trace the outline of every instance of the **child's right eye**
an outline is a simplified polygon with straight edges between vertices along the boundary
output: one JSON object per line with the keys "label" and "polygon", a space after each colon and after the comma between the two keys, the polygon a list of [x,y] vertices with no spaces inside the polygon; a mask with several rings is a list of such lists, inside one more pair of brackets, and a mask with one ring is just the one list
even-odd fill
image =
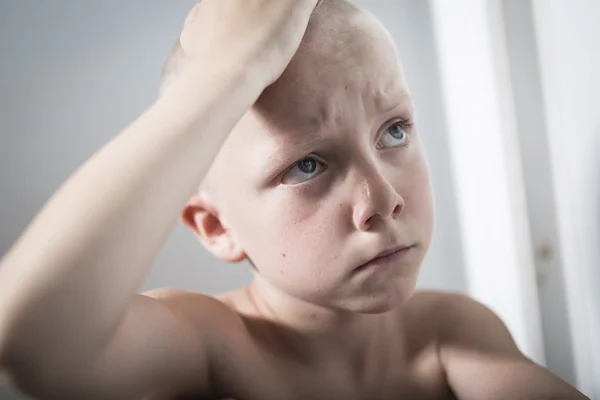
{"label": "child's right eye", "polygon": [[281,182],[284,184],[291,185],[299,184],[311,179],[321,173],[324,169],[324,164],[313,157],[305,157],[296,163],[284,174]]}

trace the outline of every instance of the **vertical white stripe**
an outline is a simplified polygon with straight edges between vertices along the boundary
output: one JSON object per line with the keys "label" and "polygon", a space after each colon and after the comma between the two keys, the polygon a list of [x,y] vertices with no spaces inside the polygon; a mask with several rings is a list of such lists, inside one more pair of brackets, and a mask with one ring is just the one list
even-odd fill
{"label": "vertical white stripe", "polygon": [[448,122],[450,149],[457,191],[459,212],[463,237],[466,275],[470,294],[497,313],[509,328],[521,350],[534,361],[543,364],[544,359],[535,273],[524,197],[509,78],[507,73],[501,12],[497,1],[465,0],[430,0],[440,65],[441,79]]}
{"label": "vertical white stripe", "polygon": [[600,397],[600,301],[594,302],[594,293],[598,294],[600,252],[598,220],[598,174],[600,141],[598,137],[598,104],[600,85],[597,72],[600,65],[600,47],[597,36],[593,36],[593,31],[600,32],[596,21],[600,11],[600,5],[594,0],[571,2],[544,0],[533,0],[533,8],[541,68],[542,85],[555,183],[555,188],[565,289],[569,314],[575,372],[578,388],[593,399]]}

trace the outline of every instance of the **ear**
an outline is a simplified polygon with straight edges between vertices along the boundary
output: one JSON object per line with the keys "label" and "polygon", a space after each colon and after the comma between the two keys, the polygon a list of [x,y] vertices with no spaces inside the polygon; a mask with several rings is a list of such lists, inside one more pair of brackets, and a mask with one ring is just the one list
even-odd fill
{"label": "ear", "polygon": [[189,200],[184,211],[181,216],[181,220],[187,227],[191,229],[207,250],[223,261],[234,263],[240,262],[246,259],[246,255],[232,233],[231,229],[226,225],[215,208],[211,206],[207,200],[200,195],[196,195]]}

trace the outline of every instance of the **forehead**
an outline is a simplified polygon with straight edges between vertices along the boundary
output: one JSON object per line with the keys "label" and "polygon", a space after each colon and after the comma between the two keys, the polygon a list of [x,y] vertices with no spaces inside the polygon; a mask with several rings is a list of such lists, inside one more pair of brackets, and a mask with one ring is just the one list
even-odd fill
{"label": "forehead", "polygon": [[[375,124],[387,122],[380,120],[382,116],[403,105],[403,110],[411,107],[410,97],[395,44],[385,29],[375,21],[367,19],[353,23],[331,40],[322,42],[318,40],[317,31],[309,32],[298,52],[280,79],[266,89],[252,110],[245,115],[231,135],[224,152],[230,161],[232,154],[238,162],[268,158],[275,153],[280,153],[276,158],[285,158],[288,151],[294,156],[301,148],[291,149],[287,144],[311,143],[317,140],[328,140],[322,132],[334,133],[351,129],[370,129]],[[248,140],[252,140],[252,147],[248,146]]]}
{"label": "forehead", "polygon": [[348,113],[355,115],[358,107],[368,115],[386,112],[408,97],[408,89],[406,85],[402,68],[395,45],[385,30],[377,26],[368,25],[366,29],[354,30],[346,37],[331,44],[304,44],[279,80],[264,92],[252,111],[273,128],[277,130],[292,130],[296,127],[334,122],[336,118],[344,116]]}

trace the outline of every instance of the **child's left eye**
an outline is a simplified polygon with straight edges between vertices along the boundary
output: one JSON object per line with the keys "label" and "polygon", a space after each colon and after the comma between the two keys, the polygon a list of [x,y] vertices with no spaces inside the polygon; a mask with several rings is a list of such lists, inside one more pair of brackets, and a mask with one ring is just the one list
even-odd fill
{"label": "child's left eye", "polygon": [[386,129],[384,133],[381,137],[378,143],[378,148],[383,148],[398,147],[406,145],[408,141],[408,135],[406,131],[406,127],[402,122],[397,122]]}

